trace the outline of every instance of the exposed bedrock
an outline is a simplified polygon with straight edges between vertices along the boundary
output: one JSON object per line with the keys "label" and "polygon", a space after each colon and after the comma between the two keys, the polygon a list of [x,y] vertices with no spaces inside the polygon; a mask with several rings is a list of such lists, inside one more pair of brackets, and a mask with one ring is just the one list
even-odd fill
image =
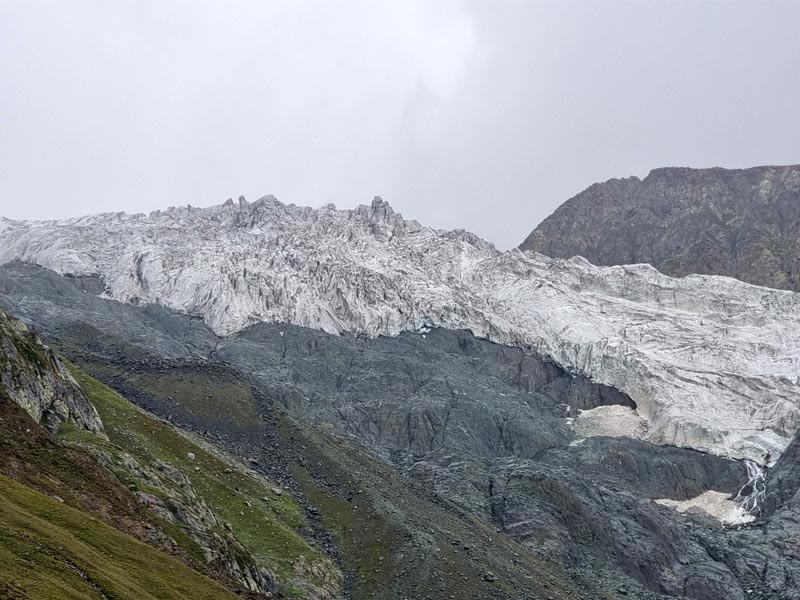
{"label": "exposed bedrock", "polygon": [[[698,600],[744,599],[742,587],[728,567],[717,561],[696,541],[691,533],[678,524],[668,511],[630,492],[601,485],[582,475],[573,468],[525,462],[505,465],[495,472],[491,484],[493,514],[503,531],[535,548],[575,565],[587,562],[612,565],[644,584],[649,589],[670,595],[685,595]],[[706,581],[702,588],[693,582],[699,579]]]}
{"label": "exposed bedrock", "polygon": [[311,329],[261,324],[222,341],[214,355],[250,373],[271,396],[280,400],[295,418],[331,425],[340,433],[355,436],[377,451],[400,450],[417,457],[442,449],[467,451],[471,456],[488,458],[510,455],[530,457],[547,448],[566,444],[572,438],[563,418],[580,409],[615,403],[631,404],[630,399],[609,387],[595,384],[582,377],[572,377],[553,364],[513,348],[478,340],[466,331],[431,330],[426,334],[405,333],[393,338],[381,337],[365,341],[346,336],[330,336]]}
{"label": "exposed bedrock", "polygon": [[582,256],[599,265],[650,263],[664,273],[676,276],[698,273],[726,275],[763,286],[800,290],[800,268],[797,229],[800,222],[800,165],[731,169],[664,168],[652,170],[646,178],[613,179],[593,185],[564,203],[529,235],[520,247],[555,257]]}
{"label": "exposed bedrock", "polygon": [[763,514],[767,516],[772,515],[782,507],[792,503],[800,509],[800,433],[798,433],[772,469],[770,469],[767,480],[766,491],[763,509]]}
{"label": "exposed bedrock", "polygon": [[624,438],[596,437],[587,439],[578,445],[548,449],[537,457],[537,461],[554,466],[567,465],[580,470],[598,482],[621,487],[647,498],[685,500],[695,497],[710,489],[735,493],[746,479],[747,472],[744,464],[739,461],[721,460],[705,453],[668,446],[657,446],[643,441]]}
{"label": "exposed bedrock", "polygon": [[37,335],[17,319],[10,316],[0,308],[0,385],[12,400],[26,411],[35,421],[40,423],[52,433],[58,430],[60,424],[67,422],[96,433],[102,433],[103,425],[93,405],[88,401],[78,385],[57,355],[39,339]]}

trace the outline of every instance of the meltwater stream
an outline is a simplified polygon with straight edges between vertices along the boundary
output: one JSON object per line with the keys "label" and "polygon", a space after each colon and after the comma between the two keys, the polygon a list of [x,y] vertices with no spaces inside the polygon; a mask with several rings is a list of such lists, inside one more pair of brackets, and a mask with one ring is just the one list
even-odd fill
{"label": "meltwater stream", "polygon": [[737,506],[748,514],[755,516],[759,514],[762,508],[760,508],[765,496],[766,486],[765,471],[763,467],[752,461],[746,460],[745,463],[747,469],[748,481],[739,491],[734,499]]}

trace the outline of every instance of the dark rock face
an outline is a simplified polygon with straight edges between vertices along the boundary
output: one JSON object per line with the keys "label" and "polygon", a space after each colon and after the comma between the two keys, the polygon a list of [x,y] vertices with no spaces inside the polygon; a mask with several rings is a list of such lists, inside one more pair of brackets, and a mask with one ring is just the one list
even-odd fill
{"label": "dark rock face", "polygon": [[763,513],[768,516],[772,515],[782,507],[788,503],[794,502],[800,506],[800,433],[798,433],[779,459],[775,466],[770,470],[767,485],[763,509]]}
{"label": "dark rock face", "polygon": [[76,425],[80,428],[99,433],[103,428],[98,414],[55,353],[40,341],[37,335],[16,319],[11,317],[0,308],[0,388],[35,420],[52,432],[57,431],[61,423],[68,422]]}
{"label": "dark rock face", "polygon": [[743,170],[668,168],[654,170],[645,178],[614,179],[591,186],[562,205],[536,228],[519,247],[524,250],[532,250],[554,257],[582,256],[597,265],[649,263],[667,275],[711,274],[732,276],[747,282],[770,287],[796,290],[800,287],[800,166],[758,167]]}
{"label": "dark rock face", "polygon": [[[85,290],[88,277],[74,281],[38,266],[20,263],[8,263],[1,266],[0,295],[9,298],[6,308],[24,320],[29,315],[38,315],[37,324],[48,322],[47,332],[52,332],[63,326],[70,325],[70,338],[75,344],[95,348],[104,347],[106,352],[142,352],[141,347],[151,348],[158,354],[173,358],[183,358],[191,356],[207,356],[214,348],[216,337],[200,320],[172,312],[156,305],[137,307],[118,302],[103,302],[93,294],[94,289]],[[14,297],[24,298],[25,308],[10,301]],[[73,326],[77,323],[83,324],[80,329]]]}
{"label": "dark rock face", "polygon": [[741,462],[723,460],[705,453],[668,446],[654,446],[649,443],[627,438],[596,437],[587,439],[579,445],[549,449],[537,457],[537,461],[554,466],[571,466],[594,480],[610,487],[620,487],[646,498],[654,499],[669,498],[680,500],[693,498],[710,489],[721,490],[737,490],[745,474]]}
{"label": "dark rock face", "polygon": [[566,444],[571,438],[563,422],[569,406],[574,411],[609,404],[633,405],[628,396],[580,377],[571,377],[555,365],[516,349],[481,341],[465,331],[432,330],[426,334],[403,333],[395,338],[360,340],[347,336],[332,336],[313,330],[286,325],[262,324],[220,342],[214,356],[252,375],[269,396],[280,401],[296,420],[331,425],[341,434],[351,435],[379,453],[400,451],[415,460],[440,450],[457,450],[483,460],[507,455],[530,457],[547,448]]}
{"label": "dark rock face", "polygon": [[[575,468],[545,465],[531,462],[510,465],[499,472],[493,481],[493,509],[504,530],[515,538],[550,552],[564,562],[594,561],[613,565],[650,589],[672,596],[686,595],[699,599],[744,599],[743,590],[728,567],[715,561],[697,540],[676,524],[674,516],[633,493],[600,485],[585,477]],[[691,594],[685,591],[699,573],[708,573],[706,587]]]}
{"label": "dark rock face", "polygon": [[[310,425],[326,439],[345,440],[356,454],[376,457],[449,509],[522,544],[532,554],[571,569],[596,592],[609,580],[625,591],[611,597],[653,598],[655,594],[707,600],[737,600],[745,598],[797,599],[800,527],[795,493],[776,497],[773,514],[754,526],[729,531],[702,514],[681,516],[651,500],[661,498],[687,500],[711,489],[735,494],[747,479],[744,464],[688,450],[617,438],[591,438],[578,445],[563,418],[576,410],[611,404],[632,405],[631,399],[615,390],[566,373],[540,357],[475,338],[468,332],[439,330],[365,341],[282,324],[262,324],[227,338],[218,338],[196,321],[155,307],[127,307],[89,294],[64,279],[36,267],[21,264],[0,266],[0,303],[24,317],[71,356],[108,367],[104,380],[158,415],[197,430],[209,430],[230,452],[268,464],[270,456],[280,456],[282,441],[266,434],[271,406],[277,406],[297,424]],[[169,391],[141,388],[143,375],[190,379],[193,372],[211,381],[240,376],[260,393],[259,420],[240,424],[233,416],[236,407],[212,402],[201,409],[173,402]],[[391,518],[409,524],[420,521],[398,503]],[[342,491],[348,503],[359,497],[359,488]],[[298,453],[305,468],[324,464]],[[411,538],[427,535],[410,524]],[[787,491],[794,480],[786,474]]]}

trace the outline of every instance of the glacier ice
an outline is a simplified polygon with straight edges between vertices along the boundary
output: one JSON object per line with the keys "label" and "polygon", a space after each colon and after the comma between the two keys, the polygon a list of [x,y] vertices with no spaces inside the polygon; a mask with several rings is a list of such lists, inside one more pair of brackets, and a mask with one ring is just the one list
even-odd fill
{"label": "glacier ice", "polygon": [[145,214],[109,213],[60,221],[34,222],[0,219],[0,263],[19,259],[67,274],[100,276],[108,297],[124,302],[157,303],[200,317],[219,335],[229,335],[259,321],[287,322],[335,333],[348,332],[361,336],[395,335],[404,330],[424,331],[432,327],[463,328],[496,342],[523,347],[543,354],[569,372],[624,390],[636,403],[636,414],[647,420],[645,437],[653,442],[673,444],[762,463],[780,454],[800,424],[800,329],[797,295],[714,276],[667,277],[648,265],[597,267],[580,258],[565,260],[512,250],[504,253],[470,232],[434,230],[402,217],[380,198],[351,210],[337,210],[331,204],[318,209],[282,204],[271,196],[252,203],[241,201],[208,208],[181,207]]}

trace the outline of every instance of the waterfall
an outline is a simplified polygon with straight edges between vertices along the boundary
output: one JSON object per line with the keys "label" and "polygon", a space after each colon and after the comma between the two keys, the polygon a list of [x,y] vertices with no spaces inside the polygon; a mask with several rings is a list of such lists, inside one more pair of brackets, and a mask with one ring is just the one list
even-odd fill
{"label": "waterfall", "polygon": [[747,483],[741,488],[734,499],[735,504],[747,513],[754,516],[760,513],[760,507],[764,499],[765,495],[766,482],[765,477],[765,469],[753,461],[746,460],[745,463],[747,469],[748,479]]}

